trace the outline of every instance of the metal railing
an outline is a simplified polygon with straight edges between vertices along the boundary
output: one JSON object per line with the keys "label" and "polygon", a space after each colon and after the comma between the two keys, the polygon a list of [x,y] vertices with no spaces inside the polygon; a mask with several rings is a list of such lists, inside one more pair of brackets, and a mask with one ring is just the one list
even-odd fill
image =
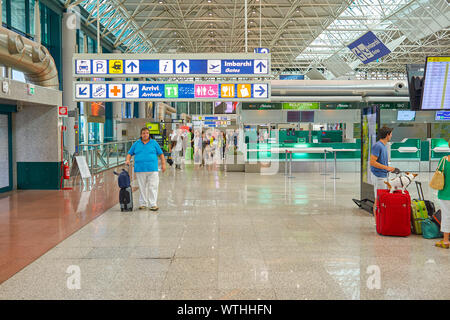
{"label": "metal railing", "polygon": [[128,152],[132,145],[136,140],[129,140],[125,141],[121,141],[98,144],[79,144],[79,155],[87,157],[85,158],[92,174],[96,174],[102,171],[119,166],[125,163],[126,157]]}

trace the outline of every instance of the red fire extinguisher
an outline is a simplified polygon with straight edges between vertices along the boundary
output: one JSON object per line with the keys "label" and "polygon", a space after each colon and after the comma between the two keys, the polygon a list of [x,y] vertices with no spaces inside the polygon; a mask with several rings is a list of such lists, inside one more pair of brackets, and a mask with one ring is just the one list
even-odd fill
{"label": "red fire extinguisher", "polygon": [[70,179],[70,171],[69,166],[66,160],[64,163],[63,169],[65,170],[63,170],[64,174],[63,175],[66,180]]}

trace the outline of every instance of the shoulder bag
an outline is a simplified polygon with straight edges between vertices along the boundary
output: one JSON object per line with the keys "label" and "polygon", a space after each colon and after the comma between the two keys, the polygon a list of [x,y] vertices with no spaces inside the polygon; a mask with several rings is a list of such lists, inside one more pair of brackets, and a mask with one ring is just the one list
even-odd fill
{"label": "shoulder bag", "polygon": [[[439,190],[444,190],[445,180],[444,172],[445,166],[446,157],[447,156],[443,157],[439,163],[437,168],[429,184],[429,185],[432,189]],[[439,168],[441,165],[443,162],[442,169],[440,172]]]}

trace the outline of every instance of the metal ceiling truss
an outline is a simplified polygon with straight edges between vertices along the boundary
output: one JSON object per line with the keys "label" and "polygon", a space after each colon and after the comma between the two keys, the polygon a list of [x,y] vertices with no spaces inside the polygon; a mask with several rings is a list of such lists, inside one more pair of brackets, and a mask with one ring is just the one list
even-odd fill
{"label": "metal ceiling truss", "polygon": [[[345,63],[356,65],[356,57],[348,50],[347,45],[369,30],[373,31],[385,44],[404,39],[391,53],[375,62],[365,65],[359,64],[351,75],[356,78],[375,77],[395,78],[404,76],[405,63],[423,63],[426,55],[448,54],[450,50],[450,30],[446,22],[450,17],[448,0],[247,0],[247,40],[249,53],[259,46],[270,48],[271,54],[272,73],[276,76],[284,72],[305,73],[313,67],[324,70],[324,61],[333,56],[339,56]],[[245,0],[101,0],[101,8],[102,38],[112,33],[116,38],[115,47],[125,46],[127,52],[157,52],[161,53],[174,52],[245,52]],[[93,24],[97,18],[96,6],[97,0],[66,0],[66,7],[81,5],[91,13],[86,24]],[[414,21],[419,21],[421,25],[427,25],[420,35],[415,35]]]}

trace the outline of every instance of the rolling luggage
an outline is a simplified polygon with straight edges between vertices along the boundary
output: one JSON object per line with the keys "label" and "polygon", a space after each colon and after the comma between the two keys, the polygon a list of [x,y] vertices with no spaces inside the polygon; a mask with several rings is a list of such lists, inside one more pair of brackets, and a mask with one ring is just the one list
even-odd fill
{"label": "rolling luggage", "polygon": [[377,192],[376,225],[377,233],[387,236],[409,236],[411,232],[411,199],[407,190],[403,195],[401,191],[396,191],[391,194],[389,190],[379,189]]}
{"label": "rolling luggage", "polygon": [[421,229],[422,222],[428,218],[428,215],[424,200],[420,200],[414,199],[411,204],[411,222],[412,232],[419,235],[422,234],[422,227]]}
{"label": "rolling luggage", "polygon": [[132,211],[133,209],[133,202],[132,191],[131,187],[127,187],[129,188],[121,188],[119,192],[119,200],[121,211]]}
{"label": "rolling luggage", "polygon": [[120,189],[119,194],[119,200],[121,211],[132,211],[133,209],[133,198],[132,194],[131,181],[129,173],[124,169],[123,168],[120,174],[114,171],[114,174],[118,175],[118,184]]}
{"label": "rolling luggage", "polygon": [[415,181],[419,197],[419,200],[425,201],[424,202],[428,216],[432,216],[435,212],[435,206],[433,202],[428,200],[425,200],[424,198],[422,186],[421,182]]}

